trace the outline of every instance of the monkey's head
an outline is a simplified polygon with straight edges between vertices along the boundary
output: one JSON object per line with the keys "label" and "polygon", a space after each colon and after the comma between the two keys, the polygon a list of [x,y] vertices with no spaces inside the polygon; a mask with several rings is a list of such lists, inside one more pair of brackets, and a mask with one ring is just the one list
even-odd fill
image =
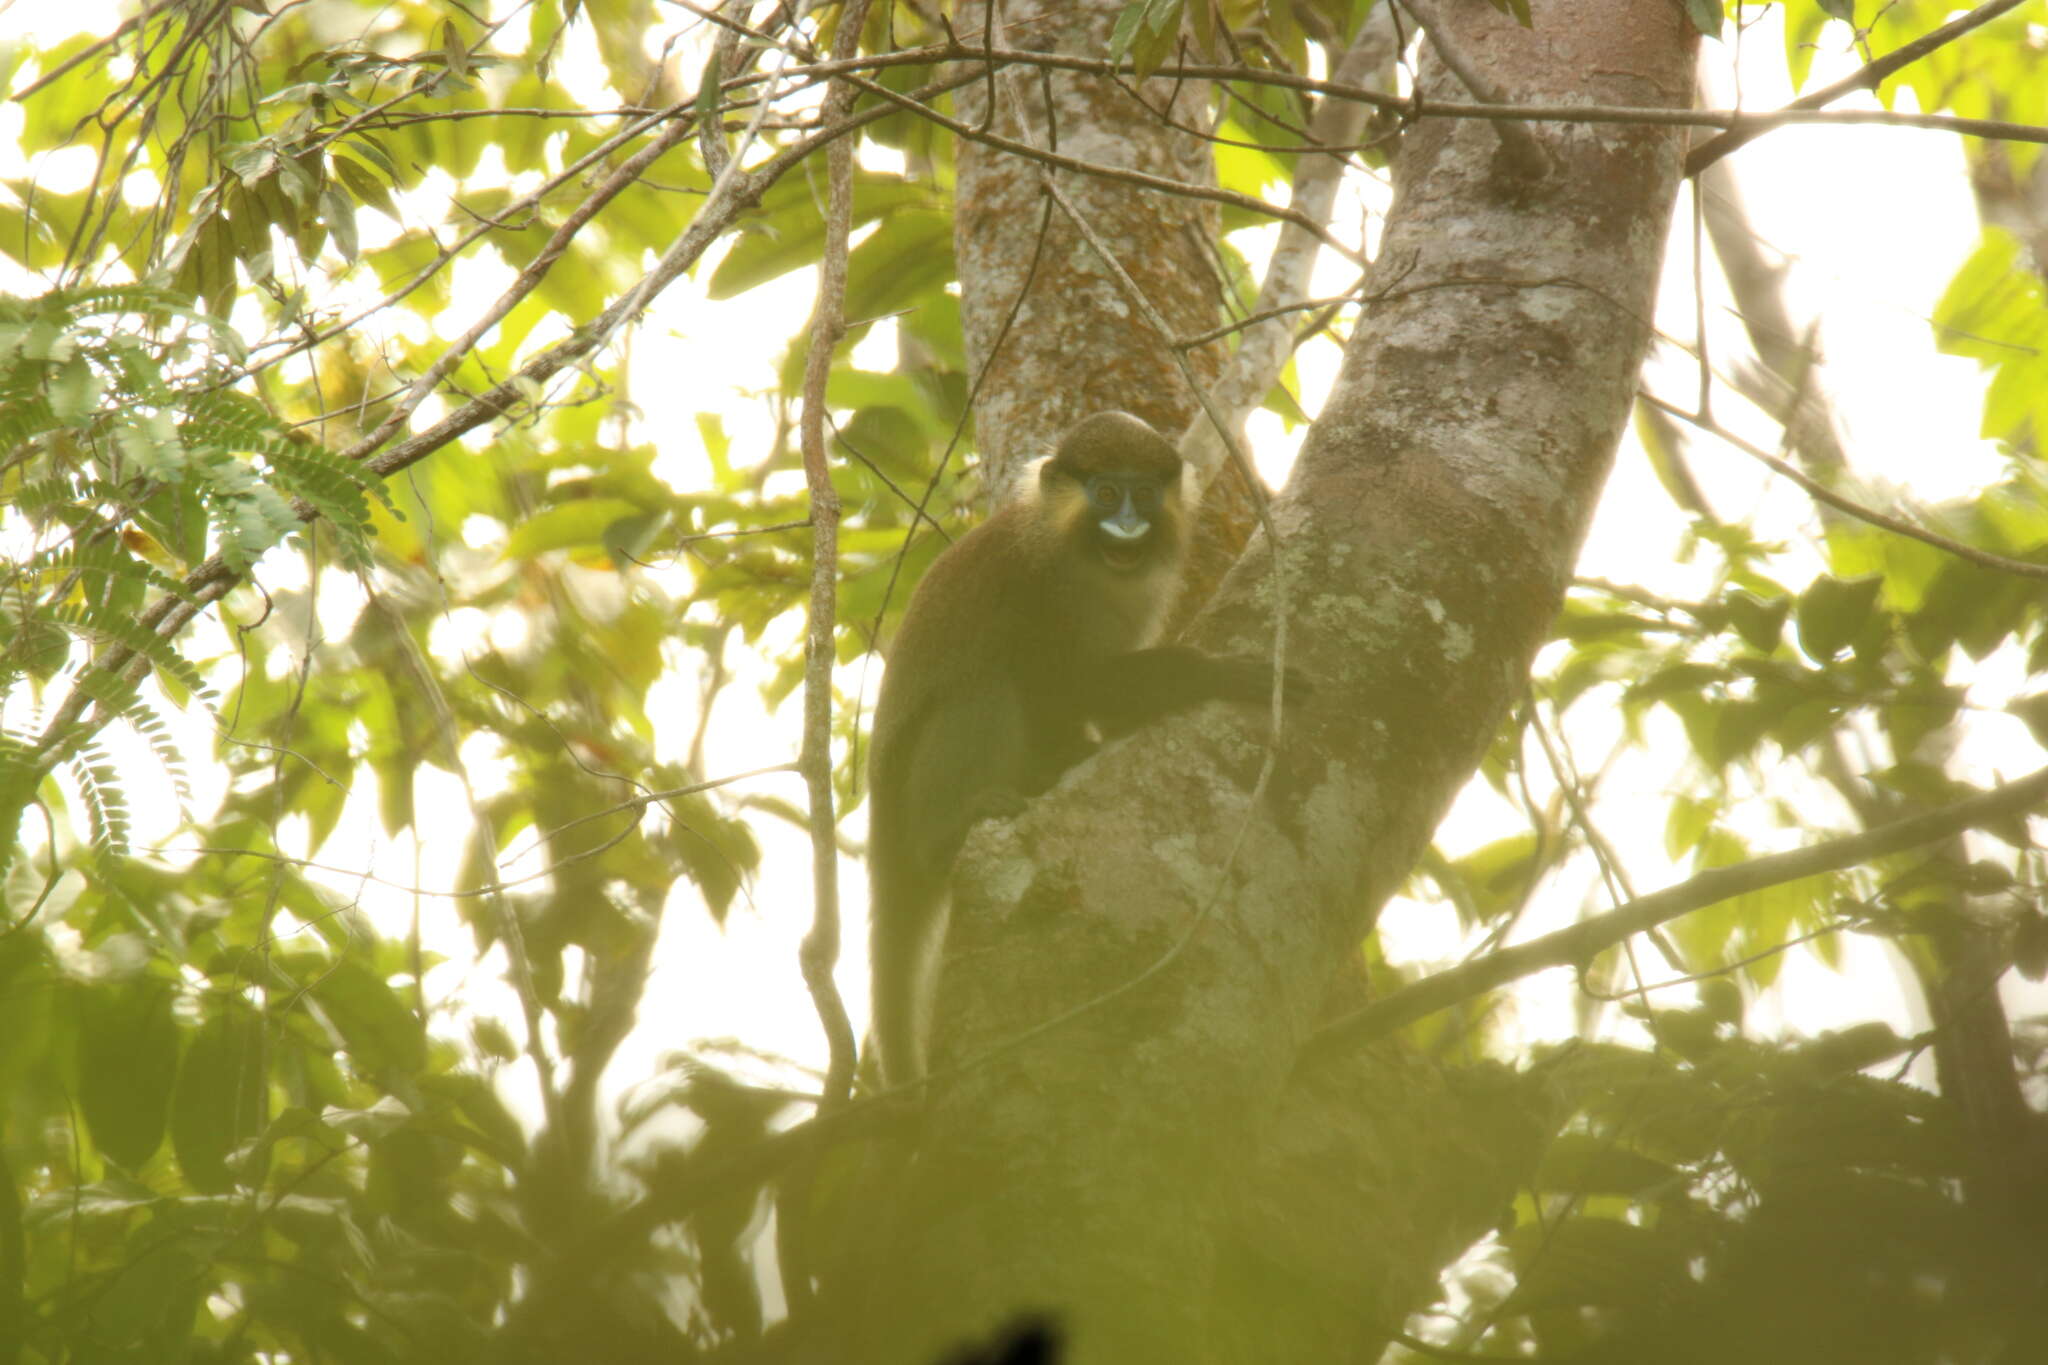
{"label": "monkey's head", "polygon": [[1116,573],[1131,573],[1173,561],[1180,553],[1182,462],[1175,447],[1141,419],[1122,412],[1106,412],[1087,417],[1066,434],[1054,455],[1040,467],[1040,490],[1062,535],[1088,548],[1103,565]]}

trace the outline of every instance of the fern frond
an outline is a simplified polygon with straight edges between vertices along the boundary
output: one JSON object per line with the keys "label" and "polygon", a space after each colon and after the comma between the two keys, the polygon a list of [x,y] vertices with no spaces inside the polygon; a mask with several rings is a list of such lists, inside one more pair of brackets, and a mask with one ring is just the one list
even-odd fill
{"label": "fern frond", "polygon": [[147,700],[139,698],[121,716],[145,740],[172,783],[181,814],[190,819],[193,794],[185,759],[165,720]]}
{"label": "fern frond", "polygon": [[111,480],[99,477],[82,478],[64,474],[55,474],[24,483],[10,501],[13,508],[34,520],[44,520],[53,509],[67,505],[88,509],[119,502],[135,492]]}
{"label": "fern frond", "polygon": [[233,478],[221,466],[231,462],[220,461],[209,470],[219,481],[201,490],[202,499],[217,515],[221,538],[219,552],[228,566],[240,573],[269,549],[300,528],[300,519],[285,498],[275,490],[257,482],[244,466],[230,466],[245,477]]}
{"label": "fern frond", "polygon": [[105,859],[128,852],[130,828],[128,803],[116,766],[98,744],[89,744],[69,764],[86,810],[91,841],[96,854]]}
{"label": "fern frond", "polygon": [[[127,618],[94,619],[85,608],[66,606],[51,612],[52,618],[70,625],[78,633],[122,646],[146,658],[157,671],[200,699],[210,710],[217,707],[217,696],[194,666],[175,650],[172,641]],[[114,709],[125,710],[133,698]],[[92,669],[87,674],[104,674],[104,670]],[[105,697],[94,694],[96,700],[107,701]],[[86,686],[83,674],[79,683]]]}
{"label": "fern frond", "polygon": [[119,672],[88,665],[77,676],[74,683],[78,691],[105,708],[108,712],[116,714],[124,712],[136,702],[139,696],[138,683],[129,679]]}
{"label": "fern frond", "polygon": [[[88,581],[96,580],[103,585],[101,602],[110,594],[112,584],[117,580],[145,585],[190,601],[190,590],[179,579],[137,558],[112,540],[89,546],[67,545],[33,559],[20,567],[23,578],[49,578],[76,574]],[[94,598],[88,590],[87,610],[94,611]]]}
{"label": "fern frond", "polygon": [[0,389],[0,447],[15,447],[60,426],[47,399],[36,386],[9,385]]}

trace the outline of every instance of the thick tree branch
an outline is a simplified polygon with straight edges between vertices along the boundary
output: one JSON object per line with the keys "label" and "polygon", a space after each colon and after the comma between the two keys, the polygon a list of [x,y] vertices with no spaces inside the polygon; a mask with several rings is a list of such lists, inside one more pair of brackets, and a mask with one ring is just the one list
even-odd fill
{"label": "thick tree branch", "polygon": [[1839,870],[2024,814],[2048,801],[2048,768],[1945,807],[1821,844],[1705,871],[1687,880],[1571,926],[1428,977],[1318,1029],[1301,1051],[1304,1063],[1368,1044],[1428,1015],[1537,972],[1556,966],[1583,966],[1598,953],[1650,928],[1733,897],[1822,873]]}

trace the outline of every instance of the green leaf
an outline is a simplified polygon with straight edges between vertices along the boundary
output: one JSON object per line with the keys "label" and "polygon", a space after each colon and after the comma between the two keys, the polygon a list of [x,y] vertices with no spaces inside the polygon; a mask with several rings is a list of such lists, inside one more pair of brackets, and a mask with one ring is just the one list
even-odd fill
{"label": "green leaf", "polygon": [[90,1300],[90,1338],[97,1348],[92,1357],[103,1360],[185,1360],[197,1313],[209,1282],[210,1238],[196,1243],[183,1240],[160,1241],[147,1252],[125,1260],[102,1293]]}
{"label": "green leaf", "polygon": [[309,988],[349,1045],[351,1056],[358,1068],[370,1074],[411,1074],[425,1065],[425,1041],[421,1023],[388,983],[355,958],[347,958],[320,972]]}
{"label": "green leaf", "polygon": [[1120,61],[1127,55],[1144,19],[1147,7],[1147,0],[1135,0],[1119,12],[1109,40],[1107,54],[1111,60]]}
{"label": "green leaf", "polygon": [[1481,922],[1488,922],[1518,905],[1540,870],[1534,862],[1540,846],[1535,833],[1524,831],[1489,843],[1453,862],[1451,866],[1460,876],[1475,911]]}
{"label": "green leaf", "polygon": [[1726,608],[1729,620],[1745,643],[1761,652],[1770,653],[1779,643],[1783,625],[1793,605],[1789,597],[1765,599],[1739,589],[1728,593],[1722,604]]}
{"label": "green leaf", "polygon": [[[1179,22],[1183,0],[1150,0],[1147,10],[1146,21],[1141,27],[1131,55],[1134,69],[1140,79],[1150,76],[1177,49],[1180,33]],[[1274,10],[1268,14],[1288,14],[1286,10]]]}
{"label": "green leaf", "polygon": [[380,177],[354,160],[346,157],[334,156],[330,163],[341,185],[361,203],[377,209],[396,221],[400,219],[400,213],[389,191]]}
{"label": "green leaf", "polygon": [[848,324],[857,324],[917,305],[926,295],[938,293],[955,275],[951,212],[937,209],[905,209],[892,214],[884,226],[853,249],[849,256],[845,307]]}
{"label": "green leaf", "polygon": [[507,538],[503,554],[508,559],[529,559],[551,550],[569,549],[589,552],[604,550],[606,533],[615,522],[642,514],[646,510],[637,503],[617,498],[584,498],[545,509],[513,529]]}
{"label": "green leaf", "polygon": [[[732,298],[767,280],[820,260],[823,250],[822,185],[812,185],[804,175],[786,175],[763,195],[760,212],[742,221],[742,233],[712,275],[706,291],[712,299]],[[922,207],[944,212],[944,201],[933,187],[893,176],[857,171],[854,178],[852,223],[856,226],[891,216],[901,209]],[[891,225],[887,221],[869,240],[889,235]],[[849,317],[859,317],[849,305]]]}
{"label": "green leaf", "polygon": [[760,850],[752,829],[743,821],[725,817],[702,793],[665,803],[673,849],[704,896],[715,921],[722,922],[742,882],[759,864]]}
{"label": "green leaf", "polygon": [[255,1137],[263,1126],[267,1078],[263,1069],[260,1024],[232,1000],[217,997],[210,1002],[215,1012],[198,1030],[179,1070],[171,1117],[172,1146],[189,1185],[203,1193],[225,1193],[236,1184],[227,1159],[237,1147]]}
{"label": "green leaf", "polygon": [[1684,1262],[1670,1233],[1609,1218],[1574,1216],[1559,1221],[1518,1225],[1506,1239],[1518,1272],[1518,1282],[1507,1303],[1513,1311],[1655,1302],[1675,1294],[1688,1282]]}
{"label": "green leaf", "polygon": [[699,88],[693,104],[693,111],[700,128],[708,126],[717,116],[722,81],[721,55],[715,44],[704,69]]}
{"label": "green leaf", "polygon": [[1883,580],[1875,576],[1846,581],[1829,576],[1820,576],[1799,596],[1796,620],[1801,647],[1809,657],[1822,664],[1835,657],[1862,633],[1876,605]]}
{"label": "green leaf", "polygon": [[58,368],[56,375],[47,384],[46,391],[52,412],[62,424],[75,424],[83,420],[97,405],[101,390],[101,381],[88,361],[82,356],[75,355]]}
{"label": "green leaf", "polygon": [[1818,49],[1820,35],[1828,20],[1826,13],[1817,5],[1789,5],[1781,7],[1784,17],[1784,37],[1788,75],[1793,89],[1797,90],[1803,87]]}
{"label": "green leaf", "polygon": [[1676,861],[1698,846],[1720,813],[1718,803],[1679,794],[1673,798],[1666,820],[1665,845],[1667,855]]}
{"label": "green leaf", "polygon": [[321,219],[327,228],[339,253],[345,262],[352,264],[358,259],[359,249],[353,205],[339,186],[331,182],[322,189],[319,198]]}
{"label": "green leaf", "polygon": [[81,991],[78,1066],[79,1102],[96,1146],[112,1160],[132,1171],[146,1162],[162,1143],[178,1061],[179,1033],[172,1014],[172,990],[165,982],[143,979],[127,983],[87,987]]}
{"label": "green leaf", "polygon": [[1576,1194],[1610,1194],[1633,1195],[1678,1179],[1681,1173],[1672,1166],[1628,1149],[1609,1136],[1569,1130],[1556,1136],[1544,1156],[1535,1179],[1537,1189]]}
{"label": "green leaf", "polygon": [[1958,270],[1934,309],[1935,341],[1942,351],[1972,357],[1993,374],[1985,399],[1983,434],[1996,439],[2040,445],[2048,431],[2048,285],[2028,266],[2025,246],[2003,228],[1987,227],[1979,247]]}

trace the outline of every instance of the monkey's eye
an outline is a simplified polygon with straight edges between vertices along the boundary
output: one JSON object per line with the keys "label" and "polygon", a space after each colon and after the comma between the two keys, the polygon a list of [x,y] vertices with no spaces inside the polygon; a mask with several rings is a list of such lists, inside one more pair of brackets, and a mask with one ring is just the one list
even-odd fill
{"label": "monkey's eye", "polygon": [[1121,490],[1114,484],[1102,481],[1091,483],[1089,493],[1092,504],[1097,508],[1104,511],[1113,511],[1120,506],[1122,499]]}

